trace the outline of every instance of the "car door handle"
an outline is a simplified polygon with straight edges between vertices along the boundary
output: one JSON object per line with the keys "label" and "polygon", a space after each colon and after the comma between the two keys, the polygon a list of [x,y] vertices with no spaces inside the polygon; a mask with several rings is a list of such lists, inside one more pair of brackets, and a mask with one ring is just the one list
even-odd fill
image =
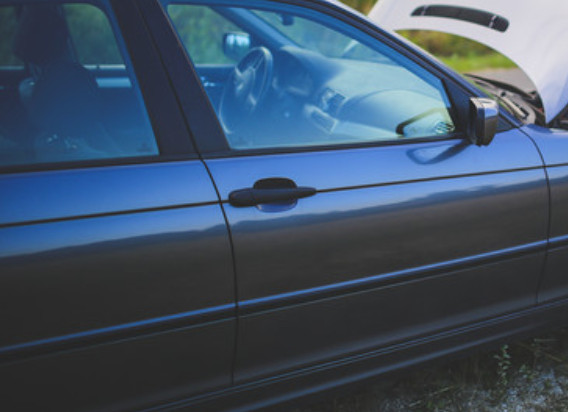
{"label": "car door handle", "polygon": [[298,199],[308,197],[316,194],[316,189],[311,187],[298,187],[292,180],[283,178],[271,178],[257,181],[252,188],[241,189],[233,191],[229,195],[229,202],[232,206],[241,207],[255,206],[263,204],[274,203],[292,202]]}

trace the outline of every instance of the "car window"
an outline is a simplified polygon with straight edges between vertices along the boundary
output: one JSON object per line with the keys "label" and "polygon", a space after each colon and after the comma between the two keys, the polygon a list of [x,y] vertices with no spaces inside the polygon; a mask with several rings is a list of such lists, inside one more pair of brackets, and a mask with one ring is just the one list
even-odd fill
{"label": "car window", "polygon": [[78,62],[84,65],[125,65],[121,55],[108,19],[102,10],[94,6],[86,4],[64,4],[63,8],[68,24],[70,39],[76,52]]}
{"label": "car window", "polygon": [[[310,20],[289,14],[271,12],[260,10],[252,10],[253,13],[258,16],[286,36],[297,45],[303,48],[317,52],[329,57],[342,57],[352,41],[352,38],[337,31]],[[317,36],[313,35],[317,32]]]}
{"label": "car window", "polygon": [[[192,5],[176,3],[167,5],[167,11],[208,92],[231,149],[236,150],[352,144],[411,140],[418,138],[438,138],[450,136],[456,131],[449,100],[442,81],[413,62],[381,43],[328,16],[292,6],[269,4],[263,10],[240,7]],[[187,19],[179,19],[180,14],[190,15],[198,12],[205,18],[192,27],[207,27],[207,36],[189,36],[183,33],[191,30]],[[229,68],[221,69],[218,58],[205,59],[201,50],[214,49],[238,60]],[[231,22],[234,27],[214,23],[220,19]]]}
{"label": "car window", "polygon": [[169,14],[184,45],[190,49],[191,58],[195,64],[223,64],[234,63],[235,59],[230,56],[225,55],[223,51],[223,38],[222,34],[239,31],[239,28],[221,15],[215,12],[209,7],[196,5],[191,7],[187,7],[183,5],[172,4],[168,9]]}
{"label": "car window", "polygon": [[61,163],[100,159],[154,156],[160,154],[141,95],[126,55],[122,50],[108,18],[101,8],[91,4],[42,2],[0,7],[0,29],[2,36],[0,43],[0,140],[0,166]]}
{"label": "car window", "polygon": [[16,29],[16,12],[15,8],[9,7],[0,7],[0,69],[8,69],[17,66],[23,66],[23,62],[14,54],[12,46]]}

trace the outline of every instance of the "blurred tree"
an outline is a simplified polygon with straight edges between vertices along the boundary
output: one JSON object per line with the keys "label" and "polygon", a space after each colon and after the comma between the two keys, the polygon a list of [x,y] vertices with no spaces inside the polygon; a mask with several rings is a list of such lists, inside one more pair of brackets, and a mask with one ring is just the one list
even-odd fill
{"label": "blurred tree", "polygon": [[454,55],[464,56],[479,55],[485,55],[494,53],[494,50],[479,43],[462,37],[434,31],[414,30],[405,30],[398,32],[402,35],[421,47],[427,50],[431,53],[437,56],[444,57]]}
{"label": "blurred tree", "polygon": [[[106,17],[100,9],[84,4],[64,5],[64,7],[72,37],[80,61],[85,64],[121,64],[122,60],[114,39],[114,35]],[[220,17],[204,6],[170,5],[168,11],[184,44],[193,44],[195,49],[190,51],[196,64],[205,61],[223,63],[229,63],[221,48],[221,39],[210,39],[217,32],[239,31],[239,29]],[[466,69],[482,57],[495,66],[511,67],[512,63],[489,48],[464,38],[439,32],[425,31],[402,31],[401,34],[413,42],[452,65],[455,60],[466,61]],[[13,36],[17,22],[14,7],[0,7],[0,65],[15,65],[22,64],[12,53]],[[377,0],[340,0],[367,15]],[[496,55],[500,59],[493,59]]]}
{"label": "blurred tree", "polygon": [[[496,51],[477,42],[462,37],[434,31],[412,30],[402,30],[400,34],[427,51],[440,58],[455,69],[461,71],[481,70],[490,67],[494,68],[507,67],[515,67],[514,63]],[[340,0],[344,3],[356,9],[365,14],[367,14],[378,0]]]}
{"label": "blurred tree", "polygon": [[108,19],[102,10],[97,7],[87,4],[66,4],[63,7],[74,48],[80,63],[88,65],[115,64],[123,64],[122,57],[118,49],[116,40]]}
{"label": "blurred tree", "polygon": [[363,13],[363,14],[367,14],[369,12],[376,2],[376,0],[341,0],[343,3]]}
{"label": "blurred tree", "polygon": [[14,7],[0,7],[0,65],[4,66],[21,65],[22,63],[13,53],[12,49],[13,47],[13,40],[16,28],[16,15]]}

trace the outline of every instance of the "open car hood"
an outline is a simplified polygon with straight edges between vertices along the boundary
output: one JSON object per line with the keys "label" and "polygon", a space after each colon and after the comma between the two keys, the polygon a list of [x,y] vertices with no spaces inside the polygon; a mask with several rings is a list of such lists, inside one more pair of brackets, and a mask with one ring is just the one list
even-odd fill
{"label": "open car hood", "polygon": [[491,47],[509,58],[522,69],[535,85],[543,103],[547,124],[555,119],[568,104],[568,48],[565,43],[568,36],[568,0],[450,0],[430,3],[426,0],[379,0],[369,14],[369,18],[381,27],[388,30],[429,30],[445,32],[471,39]]}

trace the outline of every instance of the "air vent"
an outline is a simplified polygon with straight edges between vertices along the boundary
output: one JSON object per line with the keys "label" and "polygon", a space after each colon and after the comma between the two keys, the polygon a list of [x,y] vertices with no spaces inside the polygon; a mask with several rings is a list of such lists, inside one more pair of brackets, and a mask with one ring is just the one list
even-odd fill
{"label": "air vent", "polygon": [[505,32],[509,26],[509,21],[505,18],[496,14],[480,10],[456,6],[438,5],[425,5],[417,8],[412,12],[412,16],[417,17],[425,16],[446,18],[468,22],[480,25],[499,32]]}
{"label": "air vent", "polygon": [[444,135],[449,134],[455,131],[455,128],[453,124],[447,122],[441,121],[436,123],[434,127],[434,131],[436,135]]}
{"label": "air vent", "polygon": [[328,113],[334,116],[337,115],[341,107],[341,106],[345,100],[345,97],[339,94],[335,94],[328,102]]}
{"label": "air vent", "polygon": [[319,106],[324,112],[328,113],[333,116],[337,115],[341,106],[345,99],[345,97],[333,90],[328,88],[326,88],[322,93],[319,100],[320,100]]}
{"label": "air vent", "polygon": [[332,132],[335,125],[335,120],[330,117],[316,110],[316,111],[312,112],[311,117],[315,122],[327,132],[330,133]]}

